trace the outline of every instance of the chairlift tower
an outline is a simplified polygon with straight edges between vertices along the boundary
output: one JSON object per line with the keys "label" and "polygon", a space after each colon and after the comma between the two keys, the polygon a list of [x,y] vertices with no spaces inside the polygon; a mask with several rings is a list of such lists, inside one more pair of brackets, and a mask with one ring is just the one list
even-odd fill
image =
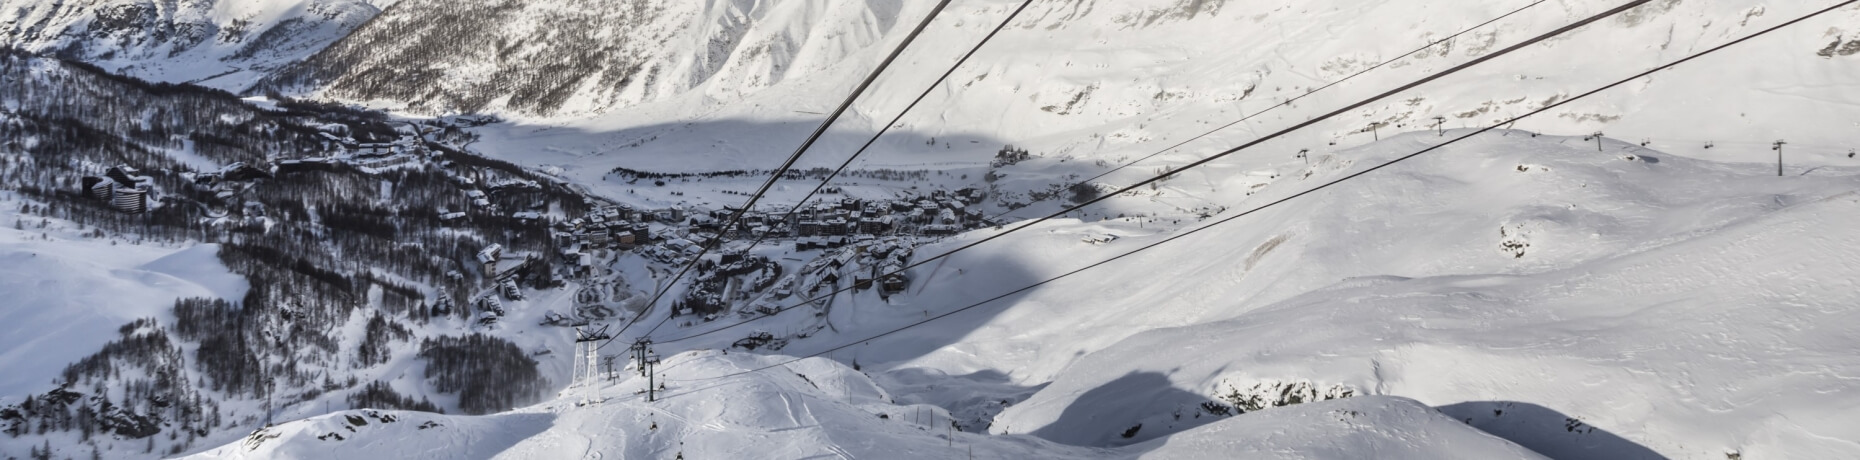
{"label": "chairlift tower", "polygon": [[656,401],[657,386],[655,368],[661,361],[660,357],[650,350],[651,339],[642,337],[635,342],[629,349],[633,354],[633,358],[636,360],[638,369],[642,376],[647,377],[647,383],[646,392],[648,396],[648,401]]}
{"label": "chairlift tower", "polygon": [[1782,140],[1778,140],[1773,143],[1773,149],[1778,153],[1778,176],[1781,177],[1784,175],[1783,170],[1783,146],[1786,145],[1786,141]]}
{"label": "chairlift tower", "polygon": [[601,342],[606,341],[612,337],[607,332],[608,327],[604,326],[599,329],[590,331],[582,327],[576,327],[576,352],[574,367],[573,385],[580,387],[581,399],[579,404],[586,405],[599,402],[599,364],[600,360],[599,349]]}

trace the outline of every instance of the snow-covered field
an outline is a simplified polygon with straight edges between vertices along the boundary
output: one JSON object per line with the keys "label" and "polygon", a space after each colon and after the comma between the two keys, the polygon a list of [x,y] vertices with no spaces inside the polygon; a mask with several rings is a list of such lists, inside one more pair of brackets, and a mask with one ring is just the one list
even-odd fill
{"label": "snow-covered field", "polygon": [[92,353],[117,336],[117,328],[133,320],[146,317],[166,318],[176,298],[195,297],[244,298],[247,281],[228,272],[218,261],[216,244],[165,246],[152,242],[133,243],[119,235],[97,239],[65,220],[20,214],[23,204],[32,203],[12,195],[0,200],[0,253],[0,332],[0,386],[0,395],[23,395],[46,390],[67,365]]}

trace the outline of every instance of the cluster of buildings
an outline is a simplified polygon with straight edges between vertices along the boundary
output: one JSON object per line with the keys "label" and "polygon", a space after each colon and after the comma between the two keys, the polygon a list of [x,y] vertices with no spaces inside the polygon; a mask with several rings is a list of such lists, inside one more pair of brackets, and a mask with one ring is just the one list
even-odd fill
{"label": "cluster of buildings", "polygon": [[137,169],[123,165],[108,168],[104,177],[86,176],[81,178],[80,183],[82,195],[105,203],[117,210],[125,213],[140,214],[148,211],[153,190],[152,179],[141,175]]}
{"label": "cluster of buildings", "polygon": [[584,215],[555,225],[555,233],[559,241],[566,241],[568,246],[577,246],[588,249],[613,247],[625,249],[649,242],[653,237],[649,222],[677,222],[686,215],[683,211],[672,209],[653,211],[636,210],[624,205],[600,208]]}
{"label": "cluster of buildings", "polygon": [[[900,232],[913,232],[930,236],[955,234],[967,228],[987,225],[983,213],[970,205],[980,203],[985,197],[985,193],[978,189],[968,188],[953,192],[938,190],[922,196],[907,195],[891,200],[863,200],[855,198],[843,198],[835,202],[819,203],[799,209],[792,213],[793,219],[790,235],[803,239],[825,237],[809,241],[797,241],[797,247],[806,246],[830,247],[835,237],[854,235],[881,235]],[[845,239],[838,239],[842,245]]]}
{"label": "cluster of buildings", "polygon": [[[649,210],[623,205],[606,206],[552,225],[552,234],[561,255],[579,277],[594,275],[593,249],[635,250],[648,259],[671,265],[685,264],[706,248],[716,248],[725,240],[759,237],[792,238],[795,250],[830,250],[798,273],[783,277],[780,265],[761,257],[730,251],[720,252],[687,293],[682,305],[696,313],[719,313],[731,299],[773,288],[774,299],[835,288],[849,281],[856,290],[877,289],[884,297],[905,291],[912,281],[898,271],[909,263],[914,245],[911,236],[953,234],[991,224],[977,205],[987,198],[982,190],[964,189],[916,194],[908,192],[894,199],[836,198],[794,209],[779,208],[745,209],[734,207],[706,210],[667,209]],[[727,229],[722,225],[740,213],[738,224]],[[763,274],[754,280],[736,279],[751,272]]]}

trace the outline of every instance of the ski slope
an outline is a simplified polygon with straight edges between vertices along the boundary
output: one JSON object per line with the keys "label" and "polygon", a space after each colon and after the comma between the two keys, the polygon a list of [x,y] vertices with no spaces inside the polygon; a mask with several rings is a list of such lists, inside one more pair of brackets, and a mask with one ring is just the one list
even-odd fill
{"label": "ski slope", "polygon": [[[1406,398],[1368,397],[1289,408],[1260,416],[1234,418],[1173,438],[1113,449],[1066,446],[1025,435],[994,436],[949,430],[948,416],[933,406],[895,404],[870,380],[840,363],[818,359],[796,363],[791,369],[674,388],[659,402],[647,403],[630,393],[646,383],[637,375],[602,389],[605,401],[582,407],[567,399],[497,415],[470,417],[394,411],[345,411],[268,427],[238,442],[187,457],[205,459],[267,458],[276,459],[390,456],[396,458],[899,458],[1154,458],[1341,458],[1368,452],[1392,459],[1460,457],[1542,459],[1526,449],[1469,427]],[[725,371],[773,360],[749,354],[685,353],[666,363],[690,371]]]}

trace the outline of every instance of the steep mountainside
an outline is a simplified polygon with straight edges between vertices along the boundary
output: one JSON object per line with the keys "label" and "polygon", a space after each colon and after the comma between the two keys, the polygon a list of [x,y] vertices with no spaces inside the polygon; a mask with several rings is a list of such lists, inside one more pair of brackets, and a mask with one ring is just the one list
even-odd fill
{"label": "steep mountainside", "polygon": [[[1482,56],[1626,2],[1602,0],[1474,2],[1330,0],[1294,1],[1077,0],[1036,2],[901,123],[900,134],[873,147],[873,164],[902,165],[956,161],[983,162],[1006,142],[1051,156],[1113,161],[1134,159],[1249,115],[1254,118],[1149,163],[1155,168],[1219,150]],[[831,22],[796,36],[840,36],[845,44],[814,43],[780,53],[714,52],[706,40],[668,40],[664,55],[813,59],[790,68],[778,84],[742,85],[739,79],[705,83],[712,74],[691,66],[693,78],[661,79],[655,95],[591,107],[603,115],[535,117],[556,112],[485,108],[518,121],[486,128],[481,150],[529,165],[559,165],[588,184],[613,167],[696,170],[773,165],[892,47],[933,2],[914,1],[872,22],[893,24],[869,34],[834,35]],[[1737,161],[1765,161],[1772,141],[1786,139],[1793,154],[1841,155],[1858,146],[1849,135],[1860,110],[1849,76],[1860,72],[1860,9],[1849,7],[1674,71],[1662,73],[1514,126],[1546,132],[1585,134],[1599,132],[1689,156]],[[1447,129],[1494,122],[1828,6],[1822,2],[1684,2],[1661,0],[1354,111],[1258,149],[1283,154],[1337,150],[1403,131],[1433,129],[1439,116]],[[835,164],[901,108],[1020,2],[1005,0],[956,0],[803,165]],[[813,2],[765,2],[744,20],[748,31],[777,31],[808,27],[800,17],[774,13]],[[489,73],[492,61],[448,60],[431,68],[451,74]],[[868,13],[862,3],[831,2],[821,16],[852,17]],[[594,103],[620,87],[584,86],[566,100]],[[1320,92],[1306,93],[1389,59],[1392,63]],[[323,94],[351,101],[392,94],[331,90]],[[1462,31],[1466,33],[1408,57],[1403,54]],[[717,17],[719,5],[712,4],[688,17]],[[1520,8],[1525,9],[1486,27],[1466,30]],[[536,103],[512,97],[509,107]],[[1291,106],[1264,111],[1301,95]]]}
{"label": "steep mountainside", "polygon": [[840,1],[812,0],[771,2],[745,0],[664,1],[656,0],[531,2],[511,0],[407,0],[315,56],[276,75],[267,85],[274,88],[308,90],[327,97],[405,107],[420,112],[495,111],[545,115],[595,114],[691,91],[703,84],[708,90],[696,92],[729,99],[780,83],[793,75],[817,72],[880,39],[892,27],[900,6],[885,0]]}
{"label": "steep mountainside", "polygon": [[[546,394],[562,366],[533,358],[565,343],[562,328],[537,326],[522,335],[495,327],[501,317],[532,326],[547,312],[515,298],[508,303],[476,296],[495,275],[474,256],[495,243],[518,268],[501,273],[510,285],[553,286],[552,259],[526,259],[549,248],[543,224],[491,211],[496,207],[583,209],[582,200],[511,166],[446,152],[418,141],[416,127],[374,114],[288,101],[248,101],[215,89],[141,82],[53,59],[0,51],[0,218],[8,222],[1,232],[0,324],[7,325],[0,361],[0,457],[36,457],[44,445],[55,445],[60,458],[99,452],[112,458],[143,458],[220,444],[270,422],[324,413],[336,405],[486,413],[531,404]],[[557,301],[566,292],[546,291],[537,302]],[[142,212],[123,210],[140,197]]]}
{"label": "steep mountainside", "polygon": [[238,92],[277,67],[307,57],[364,23],[392,2],[381,0],[107,0],[0,0],[0,42],[33,52],[50,53],[90,62],[120,73],[156,81],[191,82]]}

